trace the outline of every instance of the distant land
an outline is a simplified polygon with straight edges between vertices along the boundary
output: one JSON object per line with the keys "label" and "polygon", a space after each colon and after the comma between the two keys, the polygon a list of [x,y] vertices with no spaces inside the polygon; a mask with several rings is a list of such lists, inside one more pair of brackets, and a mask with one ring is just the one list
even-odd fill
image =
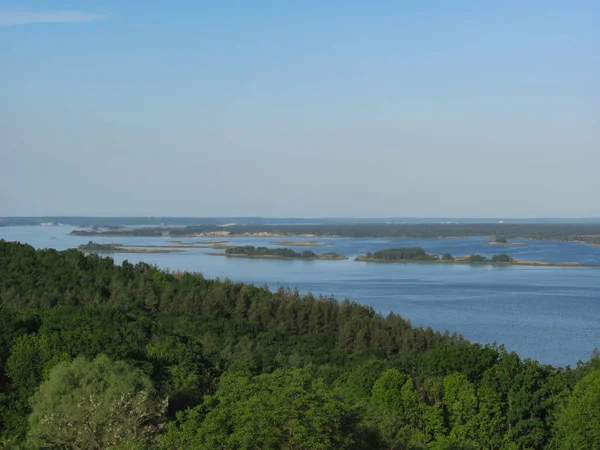
{"label": "distant land", "polygon": [[489,224],[502,222],[509,224],[600,224],[600,218],[509,218],[505,217],[489,218],[425,218],[403,217],[367,218],[278,218],[254,217],[178,217],[158,216],[134,217],[68,216],[49,216],[13,217],[0,217],[0,226],[37,226],[42,224],[49,225],[68,225],[82,227],[145,226],[175,226],[208,225],[223,226],[232,225],[313,225],[336,224],[363,224],[367,223],[388,224]]}
{"label": "distant land", "polygon": [[500,235],[511,239],[515,238],[541,240],[573,241],[597,245],[600,244],[600,224],[511,224],[507,223],[469,224],[400,224],[378,223],[334,223],[312,225],[302,224],[256,225],[246,225],[238,224],[225,227],[216,225],[123,227],[115,228],[94,227],[77,230],[73,230],[70,234],[78,236],[102,236],[107,237],[130,236],[157,237],[167,236],[172,237],[214,237],[218,238],[245,237],[263,237],[267,238],[296,237],[306,238],[323,237],[368,238],[461,238],[474,236],[487,237]]}

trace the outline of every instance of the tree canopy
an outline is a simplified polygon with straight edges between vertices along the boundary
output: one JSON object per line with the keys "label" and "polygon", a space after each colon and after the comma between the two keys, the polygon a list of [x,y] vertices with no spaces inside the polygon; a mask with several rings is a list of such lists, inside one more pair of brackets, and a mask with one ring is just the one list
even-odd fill
{"label": "tree canopy", "polygon": [[32,398],[32,411],[29,417],[29,440],[38,447],[102,449],[126,442],[142,444],[146,446],[152,443],[161,430],[165,418],[166,401],[156,397],[152,381],[148,375],[122,361],[112,361],[102,354],[91,362],[80,356],[70,362],[62,362],[53,367]]}
{"label": "tree canopy", "polygon": [[413,326],[395,312],[384,316],[363,304],[284,289],[275,290],[224,280],[209,280],[198,274],[164,271],[145,263],[116,265],[112,259],[77,251],[36,250],[27,245],[0,241],[0,442],[3,448],[116,448],[371,448],[375,449],[558,448],[598,448],[600,363],[597,357],[574,368],[557,368],[522,359],[500,346],[484,346],[468,342],[462,336]]}

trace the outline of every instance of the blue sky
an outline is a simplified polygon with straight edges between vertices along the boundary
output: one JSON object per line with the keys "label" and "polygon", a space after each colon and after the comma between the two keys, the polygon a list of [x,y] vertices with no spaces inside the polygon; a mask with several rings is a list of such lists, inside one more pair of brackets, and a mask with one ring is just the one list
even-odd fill
{"label": "blue sky", "polygon": [[115,215],[420,217],[600,217],[600,165],[600,3],[593,1],[402,1],[363,2],[275,1],[154,2],[150,1],[0,1],[0,215]]}

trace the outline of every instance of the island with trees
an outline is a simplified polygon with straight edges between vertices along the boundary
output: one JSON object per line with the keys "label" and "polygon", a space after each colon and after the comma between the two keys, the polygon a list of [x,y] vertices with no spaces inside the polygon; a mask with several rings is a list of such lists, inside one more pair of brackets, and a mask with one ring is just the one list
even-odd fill
{"label": "island with trees", "polygon": [[487,243],[489,245],[510,246],[527,246],[527,244],[522,242],[509,242],[506,237],[502,236],[496,236],[494,240]]}
{"label": "island with trees", "polygon": [[600,266],[592,264],[584,264],[568,262],[563,262],[555,263],[535,261],[527,261],[517,260],[504,253],[492,256],[491,258],[476,254],[454,257],[451,253],[446,253],[441,256],[430,254],[420,247],[414,247],[410,248],[394,248],[376,251],[377,252],[368,252],[355,258],[355,261],[370,262],[390,262],[413,263],[433,263],[456,264],[467,264],[514,265],[549,266],[572,267],[578,266],[593,267],[600,267]]}
{"label": "island with trees", "polygon": [[253,285],[207,279],[200,274],[164,271],[143,262],[115,264],[111,258],[70,250],[37,250],[27,245],[0,240],[0,445],[5,449],[48,448],[181,449],[211,448],[462,449],[543,449],[547,448],[600,449],[600,359],[597,352],[574,367],[553,367],[522,357],[500,346],[471,343],[459,335],[416,327],[396,313],[385,315],[358,303],[282,289],[275,291]]}
{"label": "island with trees", "polygon": [[213,253],[213,255],[222,255],[230,257],[260,258],[281,259],[321,260],[343,260],[348,258],[340,254],[333,252],[320,253],[318,254],[310,250],[299,251],[295,251],[289,248],[275,248],[246,246],[228,246],[223,253]]}
{"label": "island with trees", "polygon": [[490,258],[479,255],[473,255],[457,257],[452,256],[450,253],[446,253],[440,258],[436,255],[427,253],[420,247],[415,247],[411,248],[396,248],[380,250],[373,253],[369,252],[356,258],[355,261],[386,262],[439,262],[446,263],[493,264],[516,263],[514,259],[506,254],[494,255]]}

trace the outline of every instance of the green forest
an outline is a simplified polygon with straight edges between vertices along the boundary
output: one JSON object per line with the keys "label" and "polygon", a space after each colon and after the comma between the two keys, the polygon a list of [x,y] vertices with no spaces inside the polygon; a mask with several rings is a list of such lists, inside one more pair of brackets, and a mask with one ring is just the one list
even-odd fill
{"label": "green forest", "polygon": [[209,280],[198,274],[164,271],[145,263],[116,265],[111,258],[76,251],[36,250],[30,246],[0,240],[0,448],[5,449],[432,449],[600,449],[600,359],[597,352],[575,367],[559,368],[524,359],[498,345],[484,346],[469,342],[459,335],[415,327],[396,313],[383,316],[366,305],[283,289],[272,292],[266,288],[219,279]]}

